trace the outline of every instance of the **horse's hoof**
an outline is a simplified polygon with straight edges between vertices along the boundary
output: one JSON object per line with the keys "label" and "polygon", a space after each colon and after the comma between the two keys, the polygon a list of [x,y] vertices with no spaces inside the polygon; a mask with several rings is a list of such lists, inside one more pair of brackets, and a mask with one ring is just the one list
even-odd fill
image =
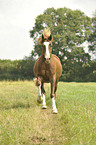
{"label": "horse's hoof", "polygon": [[43,109],[47,109],[47,106],[46,105],[42,105],[41,109],[42,108]]}
{"label": "horse's hoof", "polygon": [[41,96],[39,96],[37,97],[37,101],[40,105],[43,101],[43,100]]}
{"label": "horse's hoof", "polygon": [[57,114],[58,113],[57,109],[52,109],[52,114]]}

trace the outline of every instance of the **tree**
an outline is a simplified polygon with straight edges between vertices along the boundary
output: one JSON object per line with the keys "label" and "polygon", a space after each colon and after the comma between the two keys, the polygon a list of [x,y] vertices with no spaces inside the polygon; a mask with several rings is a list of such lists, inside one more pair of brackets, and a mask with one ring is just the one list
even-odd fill
{"label": "tree", "polygon": [[[37,16],[36,20],[35,25],[31,31],[30,32],[30,37],[32,37],[34,41],[34,49],[32,52],[32,56],[40,56],[41,54],[42,46],[40,46],[36,40],[41,35],[44,28],[46,27],[50,27],[50,29],[51,29],[54,41],[53,42],[53,53],[57,55],[60,59],[63,65],[65,58],[70,59],[70,61],[78,59],[78,61],[87,61],[90,59],[89,55],[85,53],[84,49],[80,46],[83,42],[87,40],[87,39],[91,33],[91,22],[92,20],[82,12],[79,10],[73,10],[66,8],[61,8],[57,9],[51,8],[49,8],[45,10],[44,13]],[[75,49],[77,51],[78,49],[78,54],[75,53]],[[81,56],[82,54],[82,58]]]}
{"label": "tree", "polygon": [[84,47],[82,45],[84,42],[88,40],[92,33],[92,19],[87,16],[82,12],[79,10],[73,10],[66,8],[61,8],[57,9],[51,8],[49,8],[45,10],[43,14],[38,15],[35,21],[35,25],[30,32],[30,37],[33,38],[34,42],[34,49],[31,54],[33,58],[41,55],[42,48],[43,47],[39,45],[37,39],[38,38],[40,37],[42,33],[44,28],[49,27],[52,33],[53,37],[53,45],[52,47],[53,53],[59,57],[61,61],[63,68],[63,73],[61,79],[61,80],[66,81],[81,81],[86,80],[84,74],[85,68],[81,66],[83,66],[83,64],[85,64],[84,66],[90,62],[90,57],[89,53],[85,53]]}
{"label": "tree", "polygon": [[92,30],[91,28],[92,33],[90,35],[88,39],[89,44],[88,48],[89,46],[89,52],[91,52],[96,55],[96,10],[94,16],[92,19]]}

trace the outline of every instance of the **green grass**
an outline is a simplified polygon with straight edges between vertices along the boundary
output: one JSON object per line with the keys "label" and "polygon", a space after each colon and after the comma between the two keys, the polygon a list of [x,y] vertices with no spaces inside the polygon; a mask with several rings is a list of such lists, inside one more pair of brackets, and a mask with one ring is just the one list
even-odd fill
{"label": "green grass", "polygon": [[56,98],[56,102],[58,110],[58,114],[51,114],[52,104],[50,97],[50,85],[48,84],[45,85],[46,91],[46,100],[48,108],[46,110],[42,110],[40,105],[37,104],[37,99],[38,89],[34,84],[32,81],[21,81],[13,82],[3,81],[1,82],[0,83],[0,145],[38,145],[91,145],[95,145],[96,143],[96,83],[66,83],[60,82],[58,86],[57,96]]}

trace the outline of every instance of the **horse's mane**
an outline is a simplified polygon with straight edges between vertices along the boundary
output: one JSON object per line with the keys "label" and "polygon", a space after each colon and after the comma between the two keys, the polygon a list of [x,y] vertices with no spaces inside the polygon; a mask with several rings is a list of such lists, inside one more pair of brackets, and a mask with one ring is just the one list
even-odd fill
{"label": "horse's mane", "polygon": [[[44,38],[48,39],[50,37],[51,33],[50,28],[44,28],[42,35],[44,36]],[[43,42],[42,37],[42,36],[38,38],[39,45],[40,43],[42,45]]]}

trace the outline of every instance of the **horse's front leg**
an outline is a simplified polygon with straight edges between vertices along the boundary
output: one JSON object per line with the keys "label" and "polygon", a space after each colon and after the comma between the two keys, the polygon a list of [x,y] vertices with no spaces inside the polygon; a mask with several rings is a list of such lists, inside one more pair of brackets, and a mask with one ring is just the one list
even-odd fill
{"label": "horse's front leg", "polygon": [[38,94],[37,101],[40,105],[42,103],[43,99],[41,93],[41,83],[38,87]]}
{"label": "horse's front leg", "polygon": [[38,86],[38,93],[37,102],[41,104],[43,100],[42,98],[41,91],[41,79],[42,78],[38,77],[36,82],[36,86]]}
{"label": "horse's front leg", "polygon": [[56,78],[55,75],[52,79],[51,84],[51,92],[52,104],[52,112],[53,114],[57,114],[58,113],[55,102],[55,88],[56,82]]}
{"label": "horse's front leg", "polygon": [[46,94],[44,88],[44,83],[42,81],[41,85],[42,97],[43,101],[42,102],[42,109],[46,109],[47,108],[46,104],[45,95]]}

